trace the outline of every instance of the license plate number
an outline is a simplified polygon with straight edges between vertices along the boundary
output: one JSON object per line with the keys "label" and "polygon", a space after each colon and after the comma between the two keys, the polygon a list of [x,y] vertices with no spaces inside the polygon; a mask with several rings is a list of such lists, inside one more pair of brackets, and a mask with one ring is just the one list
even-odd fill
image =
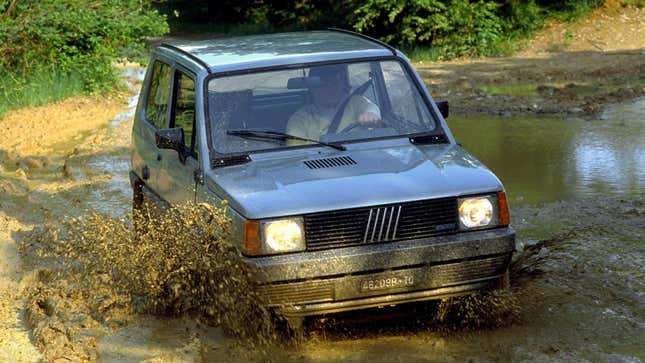
{"label": "license plate number", "polygon": [[414,276],[398,276],[396,277],[392,277],[372,279],[366,279],[361,282],[361,291],[370,291],[390,289],[405,287],[409,287],[414,285]]}

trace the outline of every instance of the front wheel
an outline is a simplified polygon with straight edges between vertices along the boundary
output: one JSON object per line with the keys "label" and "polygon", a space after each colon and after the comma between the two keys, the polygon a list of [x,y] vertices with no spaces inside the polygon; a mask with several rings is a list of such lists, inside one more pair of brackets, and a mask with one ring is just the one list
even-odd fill
{"label": "front wheel", "polygon": [[145,200],[143,190],[144,184],[138,180],[134,184],[133,188],[132,211],[132,218],[134,230],[134,237],[135,241],[139,241],[142,235],[143,235],[148,231],[148,227],[150,220],[150,215]]}

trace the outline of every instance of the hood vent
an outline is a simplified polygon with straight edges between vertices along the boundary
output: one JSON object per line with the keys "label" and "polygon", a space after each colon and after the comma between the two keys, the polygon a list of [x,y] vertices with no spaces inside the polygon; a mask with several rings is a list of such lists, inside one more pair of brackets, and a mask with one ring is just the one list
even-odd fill
{"label": "hood vent", "polygon": [[312,169],[331,168],[343,166],[354,165],[357,163],[350,157],[348,156],[343,156],[339,157],[326,158],[322,159],[308,160],[304,161],[304,163],[308,168]]}

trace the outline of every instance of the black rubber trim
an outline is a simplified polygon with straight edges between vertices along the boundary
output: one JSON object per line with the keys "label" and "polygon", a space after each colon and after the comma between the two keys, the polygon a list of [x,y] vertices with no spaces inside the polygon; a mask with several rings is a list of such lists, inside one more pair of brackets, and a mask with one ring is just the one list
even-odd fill
{"label": "black rubber trim", "polygon": [[361,38],[377,44],[389,50],[396,56],[397,52],[395,48],[386,43],[379,40],[360,33],[340,28],[336,28],[332,27],[331,28],[327,28],[327,30],[346,34]]}
{"label": "black rubber trim", "polygon": [[180,53],[188,57],[195,62],[199,64],[206,69],[206,71],[210,74],[212,73],[210,69],[208,64],[203,61],[203,60],[188,52],[176,46],[165,43],[163,43],[158,47],[162,47],[170,49]]}

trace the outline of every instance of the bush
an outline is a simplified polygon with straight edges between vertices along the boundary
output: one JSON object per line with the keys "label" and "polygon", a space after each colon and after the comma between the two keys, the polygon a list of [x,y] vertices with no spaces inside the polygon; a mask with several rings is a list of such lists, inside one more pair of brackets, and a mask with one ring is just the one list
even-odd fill
{"label": "bush", "polygon": [[117,78],[112,63],[127,52],[132,54],[143,49],[143,37],[163,34],[168,30],[165,18],[140,0],[0,0],[0,54],[0,73],[13,75],[16,90],[24,83],[29,83],[33,71],[47,66],[61,77],[80,77],[84,90],[92,92],[112,88]]}
{"label": "bush", "polygon": [[585,15],[597,7],[603,4],[605,0],[563,0],[565,1],[557,0],[538,0],[538,4],[544,7],[556,18],[566,21],[572,21]]}
{"label": "bush", "polygon": [[352,25],[355,30],[372,34],[388,42],[397,44],[403,47],[411,47],[417,45],[428,45],[441,48],[444,55],[448,57],[471,55],[480,55],[489,54],[499,40],[502,30],[503,21],[498,14],[499,5],[495,2],[482,0],[474,2],[467,0],[435,0],[423,1],[409,0],[405,1],[387,0],[368,0],[355,11],[356,22]]}

